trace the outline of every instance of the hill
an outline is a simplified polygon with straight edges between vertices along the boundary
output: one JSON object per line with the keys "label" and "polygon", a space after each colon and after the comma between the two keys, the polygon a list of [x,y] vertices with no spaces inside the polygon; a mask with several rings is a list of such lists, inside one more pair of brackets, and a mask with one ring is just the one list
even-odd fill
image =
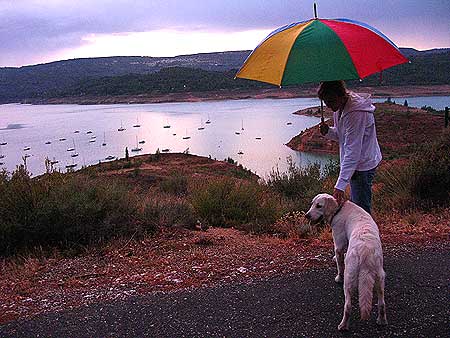
{"label": "hill", "polygon": [[[31,98],[46,98],[66,96],[135,94],[152,92],[161,93],[195,91],[205,91],[221,89],[245,89],[268,87],[251,81],[239,82],[233,80],[235,73],[251,51],[232,51],[228,52],[197,54],[172,57],[112,57],[76,59],[16,68],[0,68],[0,103],[17,102]],[[405,64],[383,72],[383,85],[437,85],[450,83],[450,49],[437,49],[422,51],[409,48],[400,50],[411,60],[411,64]],[[374,75],[362,81],[364,85],[379,85],[379,75]],[[360,84],[356,81],[353,86]],[[175,68],[170,71],[166,68]]]}
{"label": "hill", "polygon": [[73,86],[83,80],[114,76],[120,76],[130,74],[148,74],[157,72],[164,68],[175,67],[185,67],[208,70],[224,71],[239,67],[250,51],[231,51],[233,52],[210,53],[178,56],[174,57],[128,57],[128,56],[74,59],[16,68],[9,67],[0,69],[0,103],[11,102],[16,102],[26,98],[35,97],[45,97],[51,92]]}

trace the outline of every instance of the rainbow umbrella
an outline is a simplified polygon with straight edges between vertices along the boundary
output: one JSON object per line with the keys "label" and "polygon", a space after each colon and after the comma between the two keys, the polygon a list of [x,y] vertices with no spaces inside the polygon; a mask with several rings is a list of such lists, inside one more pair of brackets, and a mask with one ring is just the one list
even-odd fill
{"label": "rainbow umbrella", "polygon": [[405,63],[409,60],[403,56],[395,44],[379,31],[367,24],[347,19],[319,19],[317,18],[284,26],[274,31],[259,44],[248,57],[235,77],[260,81],[281,86],[323,81],[361,79],[396,65]]}

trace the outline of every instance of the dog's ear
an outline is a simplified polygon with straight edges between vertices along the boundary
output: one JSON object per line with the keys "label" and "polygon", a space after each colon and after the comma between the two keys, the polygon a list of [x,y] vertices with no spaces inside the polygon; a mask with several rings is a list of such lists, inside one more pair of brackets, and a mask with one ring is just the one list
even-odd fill
{"label": "dog's ear", "polygon": [[333,196],[327,196],[324,200],[323,212],[323,216],[326,222],[329,223],[330,223],[331,220],[335,213],[338,208],[338,204],[336,200]]}

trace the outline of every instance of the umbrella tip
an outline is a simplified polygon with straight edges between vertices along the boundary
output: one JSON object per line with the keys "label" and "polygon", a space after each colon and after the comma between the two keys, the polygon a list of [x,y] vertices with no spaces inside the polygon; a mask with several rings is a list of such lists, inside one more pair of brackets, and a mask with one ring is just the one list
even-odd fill
{"label": "umbrella tip", "polygon": [[314,11],[315,19],[318,19],[317,12],[317,6],[315,2],[314,5]]}

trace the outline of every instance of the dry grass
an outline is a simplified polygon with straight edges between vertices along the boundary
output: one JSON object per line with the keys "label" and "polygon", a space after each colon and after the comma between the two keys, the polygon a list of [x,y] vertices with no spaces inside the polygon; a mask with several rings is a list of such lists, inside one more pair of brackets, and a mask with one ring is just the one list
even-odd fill
{"label": "dry grass", "polygon": [[[289,222],[283,222],[285,236],[253,235],[233,229],[213,228],[205,232],[185,230],[181,228],[161,228],[157,235],[139,240],[122,239],[109,244],[102,249],[91,249],[84,254],[73,258],[63,257],[57,254],[46,258],[24,258],[4,259],[0,261],[0,323],[45,312],[52,312],[95,302],[118,299],[154,291],[180,289],[240,281],[246,281],[267,276],[301,271],[312,266],[332,266],[332,241],[330,228],[326,227],[315,236],[301,237],[297,231],[299,225],[304,224],[301,215],[297,215]],[[407,217],[393,213],[375,217],[380,229],[384,248],[441,241],[448,241],[448,230],[450,226],[450,208],[441,208],[427,212],[415,213]]]}

